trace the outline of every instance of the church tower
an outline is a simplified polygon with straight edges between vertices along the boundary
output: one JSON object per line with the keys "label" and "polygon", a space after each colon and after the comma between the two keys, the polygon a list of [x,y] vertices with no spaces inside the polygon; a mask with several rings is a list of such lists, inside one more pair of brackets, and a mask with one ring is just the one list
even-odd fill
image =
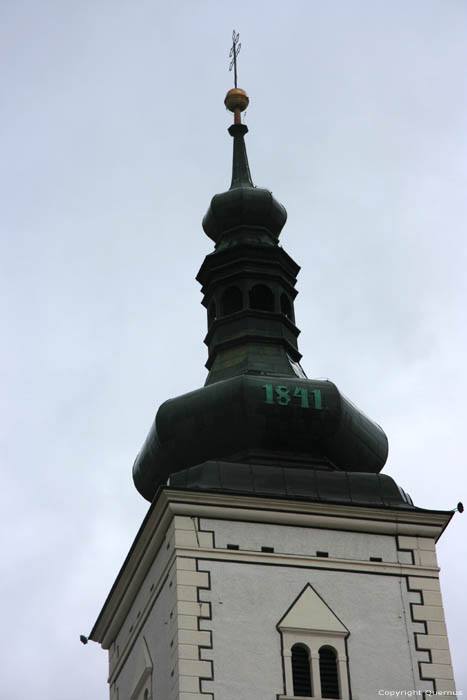
{"label": "church tower", "polygon": [[152,504],[89,637],[109,652],[110,700],[291,700],[295,698],[373,700],[392,691],[455,691],[440,590],[435,545],[454,513],[418,508],[390,476],[380,474],[387,458],[388,444],[384,431],[347,400],[332,382],[308,379],[301,366],[294,303],[299,266],[278,243],[288,215],[269,190],[253,185],[245,143],[247,128],[240,118],[249,101],[246,93],[235,86],[224,100],[235,119],[228,131],[234,142],[231,188],[214,196],[203,221],[204,232],[214,241],[214,249],[205,259],[198,274],[207,313],[208,374],[205,386],[163,403],[132,469],[137,490]]}

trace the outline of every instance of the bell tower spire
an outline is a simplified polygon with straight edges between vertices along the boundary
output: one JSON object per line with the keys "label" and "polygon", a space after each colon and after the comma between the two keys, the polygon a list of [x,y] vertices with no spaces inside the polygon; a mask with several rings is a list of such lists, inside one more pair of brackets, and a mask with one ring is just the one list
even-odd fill
{"label": "bell tower spire", "polygon": [[[234,114],[234,123],[227,129],[233,140],[232,175],[230,189],[214,196],[203,221],[204,232],[215,242],[215,251],[206,257],[197,277],[202,286],[203,302],[208,312],[208,333],[205,340],[209,350],[207,384],[243,374],[287,376],[305,376],[298,363],[301,357],[297,345],[298,329],[295,325],[293,303],[296,295],[295,284],[299,267],[278,244],[279,235],[287,219],[286,210],[267,189],[255,186],[252,180],[244,138],[248,131],[247,125],[241,122],[241,114],[250,102],[245,90],[235,87],[227,93],[224,102],[228,110]],[[233,55],[235,59],[238,36],[234,33]]]}
{"label": "bell tower spire", "polygon": [[[308,379],[301,366],[297,339],[300,332],[295,323],[294,301],[297,294],[295,286],[300,268],[279,243],[279,237],[287,219],[287,211],[268,189],[253,185],[244,141],[248,128],[240,119],[250,101],[245,91],[236,85],[227,93],[224,103],[235,119],[228,131],[233,140],[232,178],[229,189],[214,196],[203,220],[203,230],[214,243],[214,250],[206,256],[197,275],[207,313],[207,333],[204,341],[208,348],[207,377],[204,387],[183,396],[168,400],[158,410],[155,421],[133,467],[135,486],[150,501],[168,478],[174,485],[190,477],[192,485],[204,483],[214,460],[221,460],[236,480],[246,465],[256,463],[255,469],[267,468],[270,478],[274,475],[273,469],[300,470],[307,474],[307,488],[314,488],[316,471],[340,472],[339,488],[348,489],[347,472],[361,471],[375,477],[385,463],[388,450],[387,439],[383,431],[343,397],[332,382]],[[235,66],[239,48],[238,35],[234,33],[232,51]],[[377,481],[373,480],[372,488],[379,489]]]}

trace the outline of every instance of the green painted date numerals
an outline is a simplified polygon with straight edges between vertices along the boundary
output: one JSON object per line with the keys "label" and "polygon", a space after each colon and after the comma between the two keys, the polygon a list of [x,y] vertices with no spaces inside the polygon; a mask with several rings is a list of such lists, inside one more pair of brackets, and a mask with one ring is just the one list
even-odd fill
{"label": "green painted date numerals", "polygon": [[262,387],[265,391],[265,403],[270,404],[277,404],[281,406],[287,406],[293,401],[295,404],[299,400],[301,408],[307,408],[322,409],[322,398],[320,390],[309,390],[303,387],[297,387],[294,389],[286,385],[278,385],[266,384]]}

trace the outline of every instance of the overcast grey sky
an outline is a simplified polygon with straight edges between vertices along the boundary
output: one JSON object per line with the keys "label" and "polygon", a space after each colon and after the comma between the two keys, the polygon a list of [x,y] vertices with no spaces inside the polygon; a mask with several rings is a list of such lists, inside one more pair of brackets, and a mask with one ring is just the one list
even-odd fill
{"label": "overcast grey sky", "polygon": [[[90,630],[148,507],[133,487],[130,469],[160,402],[204,384],[205,316],[195,275],[212,244],[202,231],[201,220],[213,194],[228,187],[232,147],[223,99],[231,84],[227,58],[232,28],[240,31],[239,83],[250,95],[247,144],[254,183],[270,188],[290,213],[281,243],[302,267],[296,311],[304,369],[310,377],[328,377],[389,434],[390,454],[385,470],[424,508],[450,509],[467,496],[465,471],[466,315],[466,115],[467,4],[461,0],[209,1],[167,3],[156,0],[3,0],[0,5],[2,94],[1,241],[1,313],[4,338],[1,348],[2,552],[1,700],[107,698],[107,654],[96,645],[81,646],[78,637]],[[465,657],[466,516],[456,515],[439,543],[443,593],[458,687],[467,692]]]}

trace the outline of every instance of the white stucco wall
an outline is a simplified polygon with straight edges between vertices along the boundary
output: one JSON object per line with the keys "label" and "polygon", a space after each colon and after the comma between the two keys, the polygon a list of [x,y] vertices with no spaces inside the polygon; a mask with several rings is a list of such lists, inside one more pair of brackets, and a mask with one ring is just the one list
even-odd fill
{"label": "white stucco wall", "polygon": [[[281,635],[276,625],[309,583],[350,632],[347,642],[352,700],[377,700],[379,691],[435,690],[431,681],[419,681],[419,663],[426,676],[439,679],[439,689],[451,687],[448,656],[437,573],[433,538],[353,531],[351,518],[343,522],[343,530],[277,524],[281,513],[273,523],[176,515],[172,520],[154,560],[129,584],[136,594],[129,610],[123,614],[110,652],[111,700],[130,700],[145,669],[144,639],[152,659],[151,700],[252,700],[275,700],[284,693]],[[433,649],[432,653],[415,650],[415,632],[422,647]],[[413,616],[428,623],[412,622],[410,603],[414,604]],[[328,552],[328,558],[316,557],[317,551]],[[383,562],[371,562],[369,557],[380,557]],[[261,552],[262,547],[274,548],[274,552]],[[238,545],[238,550],[227,549],[228,544]],[[413,550],[413,556],[397,548]],[[407,575],[410,579],[411,593],[407,589]]]}
{"label": "white stucco wall", "polygon": [[150,652],[153,665],[152,680],[153,698],[168,698],[170,687],[170,637],[168,621],[168,616],[173,603],[171,592],[165,584],[138,636],[132,645],[131,650],[116,680],[116,685],[119,690],[119,700],[129,700],[141,673],[142,638],[144,637]]}
{"label": "white stucco wall", "polygon": [[368,561],[370,557],[380,557],[387,563],[412,563],[411,553],[397,550],[396,536],[309,528],[226,520],[203,519],[199,521],[201,530],[213,530],[215,534],[215,547],[226,548],[227,544],[238,544],[241,550],[260,551],[262,546],[273,547],[277,553],[315,555],[317,551],[327,551],[330,557]]}
{"label": "white stucco wall", "polygon": [[[414,632],[423,632],[423,624],[411,622],[409,603],[420,603],[420,593],[407,591],[406,577],[373,573],[365,573],[249,563],[204,560],[198,563],[199,568],[210,572],[211,590],[201,592],[201,599],[212,603],[212,621],[202,621],[202,628],[213,631],[213,649],[203,651],[203,658],[213,660],[214,681],[203,681],[203,691],[214,693],[215,700],[252,700],[272,700],[284,692],[280,634],[276,628],[277,623],[305,586],[309,582],[350,631],[348,646],[351,692],[354,700],[376,700],[379,690],[433,690],[433,683],[419,681],[418,661],[428,661],[428,653],[415,651]],[[202,519],[201,528],[214,531],[216,548],[225,548],[227,544],[238,544],[242,550],[260,551],[262,546],[274,547],[275,552],[315,555],[316,550],[328,551],[330,557],[368,561],[370,556],[378,556],[389,562],[397,562],[399,554],[394,536],[324,530],[264,524]]]}
{"label": "white stucco wall", "polygon": [[[171,653],[170,647],[171,637],[169,617],[175,603],[175,593],[171,584],[173,577],[173,566],[168,570],[164,581],[160,581],[160,577],[166,569],[171,553],[168,537],[161,546],[142,584],[114,642],[110,662],[110,673],[122,659],[123,665],[115,679],[114,687],[118,689],[118,700],[129,700],[141,673],[143,649],[143,636],[146,641],[153,663],[152,684],[153,698],[168,698],[170,689]],[[137,635],[133,638],[133,631],[144,614],[148,615]],[[153,595],[157,595],[148,613],[145,609]],[[160,590],[157,591],[158,581]]]}
{"label": "white stucco wall", "polygon": [[170,533],[168,533],[166,538],[163,542],[152,564],[138,591],[124,622],[116,638],[115,643],[122,650],[130,634],[130,629],[134,627],[138,620],[140,615],[152,593],[151,586],[154,586],[167,564],[172,553],[170,546]]}

